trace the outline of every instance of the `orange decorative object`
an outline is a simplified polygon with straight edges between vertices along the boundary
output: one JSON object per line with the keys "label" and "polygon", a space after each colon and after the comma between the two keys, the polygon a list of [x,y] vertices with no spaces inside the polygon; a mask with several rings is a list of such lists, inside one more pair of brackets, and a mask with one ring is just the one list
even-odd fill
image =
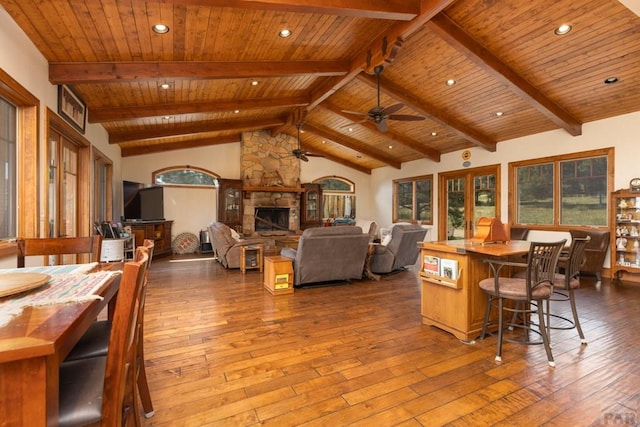
{"label": "orange decorative object", "polygon": [[472,239],[471,239],[473,243],[484,243],[507,242],[509,239],[503,223],[497,218],[480,217],[477,222],[476,232]]}

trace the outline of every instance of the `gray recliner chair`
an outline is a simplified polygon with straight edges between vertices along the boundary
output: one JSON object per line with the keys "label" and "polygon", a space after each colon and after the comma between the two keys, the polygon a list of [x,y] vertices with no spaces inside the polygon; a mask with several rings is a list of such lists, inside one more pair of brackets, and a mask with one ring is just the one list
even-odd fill
{"label": "gray recliner chair", "polygon": [[419,254],[418,243],[424,240],[427,230],[419,225],[411,224],[397,224],[393,226],[391,234],[391,239],[387,245],[376,245],[375,250],[371,258],[370,266],[373,273],[389,273],[393,271],[401,269],[407,266],[415,264]]}
{"label": "gray recliner chair", "polygon": [[361,228],[357,226],[341,226],[337,227],[323,227],[306,229],[300,237],[297,249],[283,248],[280,254],[293,259],[294,275],[294,286],[298,286],[311,283],[335,281],[345,281],[362,278],[369,240],[369,236],[363,233]]}

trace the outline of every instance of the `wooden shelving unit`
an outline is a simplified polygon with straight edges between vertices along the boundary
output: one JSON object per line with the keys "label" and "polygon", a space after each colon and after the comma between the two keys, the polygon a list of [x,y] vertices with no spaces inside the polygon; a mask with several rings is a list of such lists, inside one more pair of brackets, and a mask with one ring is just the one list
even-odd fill
{"label": "wooden shelving unit", "polygon": [[611,207],[612,217],[610,222],[613,226],[610,245],[611,251],[610,259],[611,277],[617,281],[622,279],[625,274],[640,274],[640,192],[632,192],[629,190],[619,190],[611,194]]}

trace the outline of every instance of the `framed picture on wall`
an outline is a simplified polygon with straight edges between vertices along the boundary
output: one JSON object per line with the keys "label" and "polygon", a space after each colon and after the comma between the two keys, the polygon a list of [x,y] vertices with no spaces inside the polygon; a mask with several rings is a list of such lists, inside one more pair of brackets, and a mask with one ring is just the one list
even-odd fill
{"label": "framed picture on wall", "polygon": [[58,85],[58,113],[75,128],[81,133],[85,134],[85,128],[87,112],[85,103],[66,85]]}

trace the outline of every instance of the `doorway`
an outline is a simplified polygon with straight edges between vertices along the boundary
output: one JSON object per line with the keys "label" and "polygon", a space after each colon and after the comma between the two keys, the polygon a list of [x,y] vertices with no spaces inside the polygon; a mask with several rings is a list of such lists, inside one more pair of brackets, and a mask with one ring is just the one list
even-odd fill
{"label": "doorway", "polygon": [[444,173],[439,174],[439,206],[444,208],[439,209],[438,230],[438,240],[454,240],[469,239],[473,237],[478,219],[482,217],[500,218],[500,170],[500,165],[488,166]]}

